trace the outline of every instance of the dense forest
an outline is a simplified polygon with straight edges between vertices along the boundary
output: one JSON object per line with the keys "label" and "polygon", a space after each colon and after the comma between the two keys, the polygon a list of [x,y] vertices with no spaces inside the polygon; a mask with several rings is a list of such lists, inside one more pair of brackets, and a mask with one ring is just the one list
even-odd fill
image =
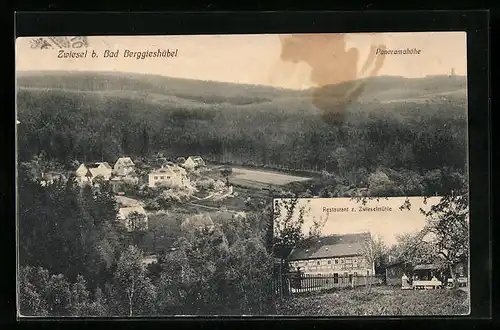
{"label": "dense forest", "polygon": [[466,168],[467,127],[465,81],[464,77],[431,77],[419,79],[407,79],[399,77],[381,77],[367,86],[364,98],[349,105],[343,122],[332,125],[322,120],[320,111],[311,104],[311,90],[297,92],[266,87],[204,82],[152,76],[108,74],[73,74],[21,75],[18,79],[18,146],[20,160],[27,160],[43,151],[51,158],[66,164],[73,160],[90,161],[101,159],[112,161],[122,155],[147,156],[160,151],[171,157],[198,154],[209,160],[226,163],[339,173],[359,167],[370,173],[381,167],[395,169],[404,168],[421,174],[446,167],[463,174]]}
{"label": "dense forest", "polygon": [[247,205],[248,221],[220,217],[213,218],[213,227],[179,232],[172,240],[172,250],[159,256],[159,261],[145,270],[141,265],[143,254],[120,223],[116,222],[117,206],[110,186],[103,182],[97,187],[80,188],[72,180],[58,182],[44,187],[31,179],[42,163],[52,164],[44,168],[71,167],[74,162],[105,160],[113,163],[119,156],[148,157],[162,151],[168,158],[197,154],[209,161],[317,173],[316,180],[290,184],[282,189],[301,195],[340,196],[359,193],[353,188],[367,188],[371,196],[446,194],[467,181],[467,126],[465,82],[464,77],[430,77],[419,79],[396,77],[372,78],[362,97],[348,106],[343,122],[328,125],[310,100],[315,90],[295,91],[271,88],[140,75],[109,73],[32,73],[17,75],[17,129],[19,166],[18,181],[19,218],[20,306],[22,315],[69,315],[86,316],[184,314],[275,314],[275,292],[270,288],[273,264],[271,213],[270,195]]}
{"label": "dense forest", "polygon": [[19,184],[19,304],[21,316],[122,316],[187,314],[196,315],[231,314],[264,314],[273,312],[273,293],[271,289],[272,256],[268,251],[268,240],[266,236],[269,218],[262,213],[251,214],[246,222],[228,217],[213,217],[211,228],[197,226],[195,222],[190,229],[176,232],[169,250],[159,254],[158,261],[146,268],[142,265],[144,253],[119,221],[116,221],[117,207],[111,187],[104,181],[94,186],[87,186],[82,189],[72,180],[56,182],[44,187],[30,177],[28,165],[24,164],[20,167]]}

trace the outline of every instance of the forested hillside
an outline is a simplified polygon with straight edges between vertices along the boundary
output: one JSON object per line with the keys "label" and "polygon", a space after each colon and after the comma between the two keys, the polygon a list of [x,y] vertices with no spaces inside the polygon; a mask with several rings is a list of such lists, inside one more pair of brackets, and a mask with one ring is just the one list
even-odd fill
{"label": "forested hillside", "polygon": [[[113,161],[121,155],[144,156],[161,151],[171,157],[198,154],[210,160],[228,163],[319,171],[325,170],[338,174],[350,172],[370,173],[381,167],[395,169],[404,168],[421,174],[437,169],[448,168],[463,174],[466,167],[466,81],[464,77],[439,76],[416,79],[397,77],[370,78],[361,98],[347,107],[345,121],[334,125],[324,122],[311,101],[313,90],[299,91],[284,90],[268,87],[209,82],[145,75],[105,73],[57,73],[21,74],[18,78],[19,159],[26,160],[41,152],[65,164],[72,160],[87,161],[102,159]],[[333,90],[340,86],[327,86]]]}

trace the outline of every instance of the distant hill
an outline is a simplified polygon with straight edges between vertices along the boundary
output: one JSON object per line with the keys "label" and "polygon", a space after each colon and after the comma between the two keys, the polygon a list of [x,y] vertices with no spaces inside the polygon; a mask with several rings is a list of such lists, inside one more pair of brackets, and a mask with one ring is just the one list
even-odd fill
{"label": "distant hill", "polygon": [[[361,97],[347,105],[336,103],[336,95],[341,95],[353,83],[347,83],[299,91],[269,87],[172,78],[152,75],[100,72],[40,72],[36,73],[19,73],[17,79],[18,158],[28,160],[42,152],[66,164],[69,160],[104,159],[112,162],[123,155],[147,157],[160,151],[175,158],[179,156],[200,155],[211,162],[286,169],[296,171],[314,170],[343,171],[346,180],[354,184],[369,171],[374,171],[380,166],[391,168],[410,168],[421,173],[443,167],[464,168],[467,125],[466,114],[466,79],[462,77],[449,77],[441,76],[412,79],[400,77],[379,77],[356,81],[364,86]],[[344,110],[343,120],[332,123],[326,115],[339,109]],[[352,168],[362,172],[346,174]]]}
{"label": "distant hill", "polygon": [[[75,72],[51,71],[49,72],[19,72],[17,76],[17,84],[19,88],[69,90],[91,92],[126,98],[138,98],[148,102],[159,104],[182,104],[188,107],[204,107],[209,104],[240,106],[252,106],[259,104],[265,108],[290,108],[290,103],[304,103],[307,108],[310,104],[309,100],[317,89],[313,88],[308,90],[300,91],[263,86],[216,82],[166,77],[154,75],[108,72]],[[363,79],[359,81],[365,86],[358,102],[362,103],[413,102],[438,101],[445,99],[466,100],[466,77],[460,76],[431,76],[423,78],[408,78],[392,76],[383,76]],[[321,88],[326,94],[336,95],[339,90],[343,90],[349,82],[336,85],[326,86]]]}

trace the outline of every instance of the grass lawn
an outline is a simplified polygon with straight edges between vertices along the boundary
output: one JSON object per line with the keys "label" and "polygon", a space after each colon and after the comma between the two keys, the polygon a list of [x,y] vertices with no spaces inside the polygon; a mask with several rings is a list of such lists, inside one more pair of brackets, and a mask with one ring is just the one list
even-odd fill
{"label": "grass lawn", "polygon": [[461,290],[405,290],[395,287],[380,286],[372,288],[369,294],[366,288],[346,289],[330,293],[319,294],[304,296],[295,296],[286,300],[279,308],[278,313],[282,315],[343,316],[394,316],[445,315],[467,315],[469,311],[469,304],[468,293]]}

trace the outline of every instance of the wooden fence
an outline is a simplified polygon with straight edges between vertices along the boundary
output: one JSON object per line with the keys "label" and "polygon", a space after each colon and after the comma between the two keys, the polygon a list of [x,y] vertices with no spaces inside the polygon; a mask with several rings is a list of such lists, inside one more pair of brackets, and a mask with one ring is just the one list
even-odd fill
{"label": "wooden fence", "polygon": [[378,276],[374,275],[370,276],[356,276],[352,275],[348,276],[320,275],[302,274],[300,276],[293,274],[288,274],[274,281],[274,292],[281,297],[285,297],[291,294],[323,291],[338,288],[350,288],[373,285],[378,285],[383,283],[383,276]]}

